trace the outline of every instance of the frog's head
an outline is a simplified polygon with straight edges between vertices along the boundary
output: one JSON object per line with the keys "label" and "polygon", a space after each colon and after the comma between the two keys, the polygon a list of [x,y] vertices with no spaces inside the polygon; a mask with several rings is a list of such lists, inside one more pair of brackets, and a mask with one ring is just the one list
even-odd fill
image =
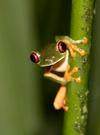
{"label": "frog's head", "polygon": [[44,67],[50,67],[56,64],[61,61],[61,60],[65,58],[67,50],[68,50],[67,46],[63,41],[59,41],[57,42],[56,42],[52,44],[50,44],[46,46],[43,47],[45,48],[42,48],[39,52],[37,51],[32,51],[30,57],[31,61],[38,64],[39,66]]}

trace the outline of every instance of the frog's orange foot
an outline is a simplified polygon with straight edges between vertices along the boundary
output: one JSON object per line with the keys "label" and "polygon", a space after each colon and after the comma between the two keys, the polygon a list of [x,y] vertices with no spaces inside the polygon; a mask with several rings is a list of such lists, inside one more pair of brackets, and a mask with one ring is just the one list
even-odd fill
{"label": "frog's orange foot", "polygon": [[77,54],[73,51],[77,51],[81,56],[84,56],[86,53],[86,51],[77,47],[78,44],[85,44],[89,41],[88,40],[85,36],[82,40],[73,41],[72,43],[66,43],[72,57],[75,57],[76,55]]}
{"label": "frog's orange foot", "polygon": [[70,70],[70,65],[68,64],[66,68],[66,70],[64,76],[68,76],[66,75],[69,74],[71,75],[75,73],[76,72],[78,72],[78,68],[76,67],[73,68],[72,71],[71,70],[68,74],[69,68]]}
{"label": "frog's orange foot", "polygon": [[64,75],[63,80],[66,80],[67,82],[72,81],[76,81],[78,83],[82,82],[81,81],[81,77],[75,78],[72,77],[73,74],[77,72],[78,72],[78,68],[76,67],[73,68],[72,71],[68,72],[70,68],[70,67],[71,66],[67,65],[66,71]]}
{"label": "frog's orange foot", "polygon": [[69,45],[69,50],[72,57],[75,57],[76,56],[76,52],[75,54],[74,50],[78,52],[81,56],[84,56],[86,53],[86,51],[81,49],[76,46],[78,45],[71,45],[73,44]]}

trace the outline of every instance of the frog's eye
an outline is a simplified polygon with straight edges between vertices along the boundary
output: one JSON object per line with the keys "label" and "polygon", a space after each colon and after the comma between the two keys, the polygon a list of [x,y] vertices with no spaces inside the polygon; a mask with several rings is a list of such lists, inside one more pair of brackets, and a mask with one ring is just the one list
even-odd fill
{"label": "frog's eye", "polygon": [[65,43],[61,41],[59,41],[58,44],[58,50],[62,53],[66,51],[67,49],[67,47]]}
{"label": "frog's eye", "polygon": [[32,52],[30,56],[31,61],[35,63],[38,63],[39,61],[39,56],[34,52]]}

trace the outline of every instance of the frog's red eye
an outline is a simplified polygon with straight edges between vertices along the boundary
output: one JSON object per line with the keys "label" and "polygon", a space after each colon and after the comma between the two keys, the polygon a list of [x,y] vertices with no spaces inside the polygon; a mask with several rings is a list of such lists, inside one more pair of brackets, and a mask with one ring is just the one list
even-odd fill
{"label": "frog's red eye", "polygon": [[32,62],[37,63],[39,62],[39,58],[37,54],[34,52],[32,52],[30,56],[30,58]]}
{"label": "frog's red eye", "polygon": [[58,50],[62,53],[66,51],[67,49],[67,47],[65,43],[61,41],[59,41],[58,44]]}

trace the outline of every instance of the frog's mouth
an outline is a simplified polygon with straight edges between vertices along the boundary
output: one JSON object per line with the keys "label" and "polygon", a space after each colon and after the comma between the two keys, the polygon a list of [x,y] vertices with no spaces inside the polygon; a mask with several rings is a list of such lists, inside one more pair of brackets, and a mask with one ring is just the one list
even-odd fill
{"label": "frog's mouth", "polygon": [[51,71],[52,65],[51,66],[47,66],[45,72],[45,73],[49,73]]}

